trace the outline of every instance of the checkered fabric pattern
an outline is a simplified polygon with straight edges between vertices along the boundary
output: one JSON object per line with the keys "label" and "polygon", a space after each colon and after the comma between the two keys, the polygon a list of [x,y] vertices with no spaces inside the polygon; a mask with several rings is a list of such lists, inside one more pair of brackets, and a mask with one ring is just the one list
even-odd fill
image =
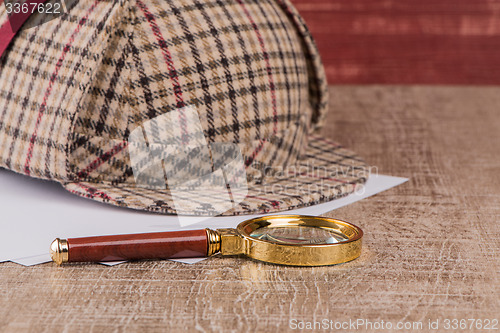
{"label": "checkered fabric pattern", "polygon": [[[306,25],[288,0],[91,0],[87,1],[69,1],[68,13],[59,18],[19,33],[0,60],[0,166],[34,177],[56,180],[77,195],[115,205],[161,213],[197,215],[202,199],[191,193],[187,198],[189,208],[182,212],[174,210],[169,190],[151,190],[136,186],[128,152],[129,134],[147,121],[166,113],[188,106],[197,108],[208,143],[231,142],[240,145],[250,185],[248,197],[226,215],[258,213],[287,210],[331,200],[350,193],[366,180],[366,165],[359,157],[336,144],[311,135],[321,126],[327,107],[327,84],[319,55]],[[0,10],[0,23],[7,19],[4,6]],[[30,20],[41,19],[35,15]]]}

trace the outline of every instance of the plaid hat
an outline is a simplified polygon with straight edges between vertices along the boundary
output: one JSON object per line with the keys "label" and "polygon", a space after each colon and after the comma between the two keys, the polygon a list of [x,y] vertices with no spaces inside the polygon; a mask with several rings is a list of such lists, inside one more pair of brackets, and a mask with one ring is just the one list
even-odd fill
{"label": "plaid hat", "polygon": [[[208,144],[231,143],[239,147],[248,183],[244,196],[222,215],[267,213],[292,209],[328,201],[347,195],[366,181],[367,169],[365,162],[349,150],[313,134],[322,124],[328,103],[327,86],[323,67],[314,42],[302,19],[288,0],[84,0],[67,2],[67,13],[38,26],[31,21],[42,20],[37,13],[28,19],[32,28],[19,31],[0,59],[0,166],[33,177],[59,181],[68,191],[83,197],[118,206],[167,214],[203,215],[205,193],[189,192],[181,208],[177,207],[170,188],[150,188],[138,185],[131,159],[130,138],[134,131],[155,119],[180,109],[190,108],[198,113],[202,131]],[[177,155],[176,170],[180,172],[190,166],[190,158],[189,153],[182,158]],[[5,6],[0,7],[0,24],[8,20]],[[178,128],[179,137],[186,129]],[[211,198],[218,198],[215,190]]]}

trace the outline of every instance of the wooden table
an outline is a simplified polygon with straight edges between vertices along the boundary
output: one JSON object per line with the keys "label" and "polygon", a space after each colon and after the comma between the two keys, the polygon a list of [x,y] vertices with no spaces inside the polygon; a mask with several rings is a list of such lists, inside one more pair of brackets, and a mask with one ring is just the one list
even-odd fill
{"label": "wooden table", "polygon": [[411,178],[409,183],[328,214],[357,224],[365,230],[364,251],[359,259],[347,264],[318,268],[299,268],[276,266],[243,259],[214,258],[195,265],[188,265],[166,261],[150,261],[125,264],[110,268],[96,264],[87,264],[58,267],[51,263],[27,268],[11,263],[0,264],[0,332],[124,332],[185,331],[282,332],[313,322],[331,321],[329,325],[362,319],[374,323],[422,322],[423,331],[428,331],[428,321],[439,320],[441,332],[446,319],[500,319],[499,247],[500,241],[500,87],[341,86],[331,88],[331,111],[324,133],[360,153],[371,164],[377,166],[380,173]]}

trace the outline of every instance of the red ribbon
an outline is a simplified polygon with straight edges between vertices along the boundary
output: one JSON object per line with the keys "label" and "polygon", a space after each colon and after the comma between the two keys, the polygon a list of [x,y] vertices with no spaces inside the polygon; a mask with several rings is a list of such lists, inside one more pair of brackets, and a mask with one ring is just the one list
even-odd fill
{"label": "red ribbon", "polygon": [[[19,31],[24,23],[32,16],[31,7],[26,14],[21,11],[19,13],[11,13],[8,20],[1,25],[0,29],[0,57],[1,57],[13,39]],[[37,3],[37,6],[47,1],[48,0],[30,0],[30,4],[33,3]],[[0,5],[3,5],[4,0],[0,0]],[[34,11],[37,12],[37,10]]]}

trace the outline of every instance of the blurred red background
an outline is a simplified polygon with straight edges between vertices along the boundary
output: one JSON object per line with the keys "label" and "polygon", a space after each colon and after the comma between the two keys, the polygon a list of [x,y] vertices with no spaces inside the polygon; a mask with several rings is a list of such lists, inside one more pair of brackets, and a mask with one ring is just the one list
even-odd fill
{"label": "blurred red background", "polygon": [[292,0],[307,22],[318,44],[327,72],[329,82],[333,84],[367,84],[371,83],[402,84],[500,84],[500,0]]}

